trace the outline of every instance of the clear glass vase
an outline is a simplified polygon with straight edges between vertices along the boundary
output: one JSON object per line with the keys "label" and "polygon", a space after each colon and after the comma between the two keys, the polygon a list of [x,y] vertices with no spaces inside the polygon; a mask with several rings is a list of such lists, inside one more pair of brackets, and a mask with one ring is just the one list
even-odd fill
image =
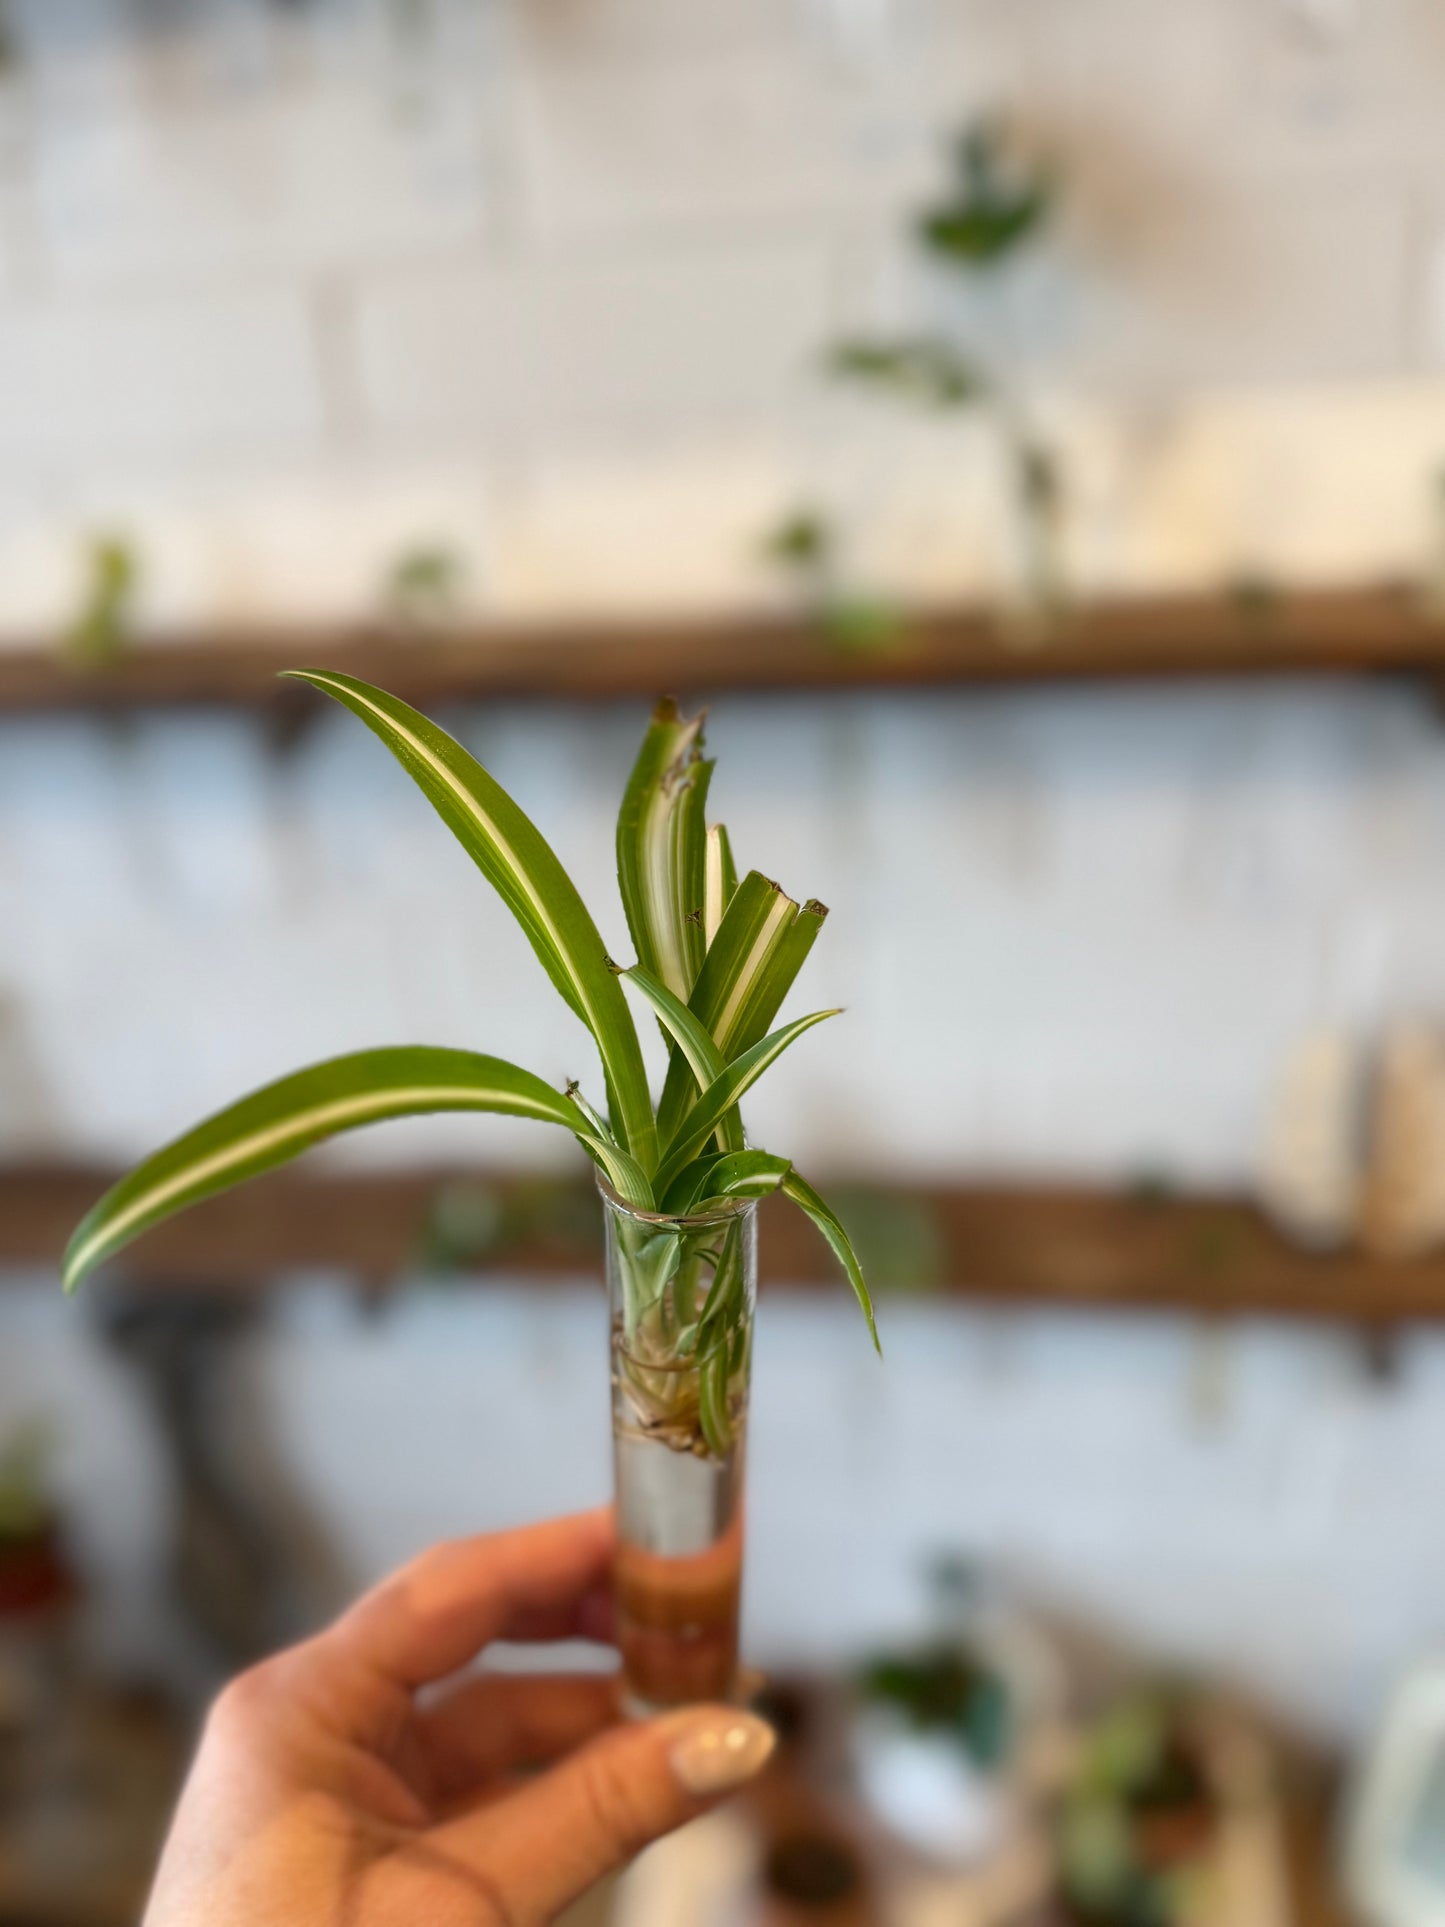
{"label": "clear glass vase", "polygon": [[756,1202],[741,1201],[705,1215],[673,1218],[633,1210],[602,1181],[606,1213],[618,1547],[616,1574],[618,1634],[627,1709],[639,1715],[702,1700],[728,1700],[736,1692],[746,1429],[756,1289]]}

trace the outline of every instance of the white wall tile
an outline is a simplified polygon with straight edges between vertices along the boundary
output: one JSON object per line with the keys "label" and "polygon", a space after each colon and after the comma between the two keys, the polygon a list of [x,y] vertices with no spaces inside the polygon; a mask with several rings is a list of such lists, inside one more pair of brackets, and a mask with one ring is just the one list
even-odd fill
{"label": "white wall tile", "polygon": [[754,420],[783,403],[825,327],[827,258],[814,244],[759,245],[684,250],[665,256],[613,256],[596,262],[398,277],[365,283],[358,301],[362,372],[372,418],[381,430],[451,440],[468,434],[556,432],[558,428]]}
{"label": "white wall tile", "polygon": [[[1404,175],[1322,167],[1295,179],[1200,171],[1190,183],[1100,219],[1076,265],[1081,279],[1074,341],[1062,351],[1084,378],[1147,389],[1285,377],[1295,383],[1390,375],[1404,356],[1411,208]],[[1343,234],[1349,235],[1347,269],[1340,249]]]}
{"label": "white wall tile", "polygon": [[486,167],[482,94],[478,82],[463,75],[412,110],[383,90],[358,84],[262,89],[169,111],[95,113],[65,118],[39,136],[34,157],[34,189],[54,271],[62,281],[174,287],[203,278],[231,283],[248,274],[315,276],[348,262],[471,247],[483,229]]}
{"label": "white wall tile", "polygon": [[701,0],[682,8],[666,0],[526,0],[516,8],[513,30],[529,58],[541,60],[628,56],[644,61],[686,54],[712,56],[741,49],[792,47],[804,44],[808,23],[807,0]]}
{"label": "white wall tile", "polygon": [[935,163],[936,136],[925,102],[906,75],[853,78],[814,57],[781,57],[774,53],[652,65],[633,60],[539,67],[523,79],[524,167],[542,237],[550,243],[593,230],[669,229],[676,233],[745,219],[765,229],[799,216],[883,206],[897,213],[928,186]]}
{"label": "white wall tile", "polygon": [[321,428],[321,395],[315,340],[306,301],[288,290],[219,296],[118,302],[101,310],[89,303],[11,303],[0,310],[0,474],[14,475],[22,463],[122,450],[179,459],[258,447],[294,452],[315,441]]}

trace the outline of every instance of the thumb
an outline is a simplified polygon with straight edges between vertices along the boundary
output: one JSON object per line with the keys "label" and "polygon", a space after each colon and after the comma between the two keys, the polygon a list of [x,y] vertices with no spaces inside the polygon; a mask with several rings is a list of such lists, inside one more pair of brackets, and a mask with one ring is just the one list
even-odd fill
{"label": "thumb", "polygon": [[775,1749],[776,1735],[767,1722],[728,1706],[704,1706],[669,1714],[649,1722],[615,1727],[509,1798],[488,1809],[489,1835],[483,1852],[489,1877],[521,1921],[546,1921],[604,1875],[626,1863],[644,1847],[705,1810],[759,1773]]}

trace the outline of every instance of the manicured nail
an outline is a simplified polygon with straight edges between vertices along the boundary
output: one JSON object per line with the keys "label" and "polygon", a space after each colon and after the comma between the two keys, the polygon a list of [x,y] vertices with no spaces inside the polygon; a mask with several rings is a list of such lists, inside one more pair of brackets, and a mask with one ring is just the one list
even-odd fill
{"label": "manicured nail", "polygon": [[676,1737],[671,1752],[671,1763],[678,1779],[687,1791],[701,1798],[732,1790],[754,1777],[768,1761],[776,1746],[776,1734],[765,1721],[746,1713],[710,1709],[676,1717]]}

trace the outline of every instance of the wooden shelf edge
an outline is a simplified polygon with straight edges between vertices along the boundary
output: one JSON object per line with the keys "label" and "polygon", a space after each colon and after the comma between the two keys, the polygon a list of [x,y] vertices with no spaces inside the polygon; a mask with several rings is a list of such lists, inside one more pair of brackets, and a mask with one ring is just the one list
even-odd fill
{"label": "wooden shelf edge", "polygon": [[[1069,1186],[861,1187],[844,1181],[828,1187],[860,1242],[882,1298],[899,1291],[1007,1305],[1296,1317],[1380,1326],[1445,1317],[1445,1255],[1389,1262],[1353,1252],[1313,1256],[1286,1243],[1251,1202],[1229,1197],[1155,1198]],[[491,1245],[462,1275],[574,1280],[600,1271],[600,1226],[588,1184],[563,1176],[437,1171],[409,1173],[282,1173],[212,1201],[145,1236],[111,1268],[111,1277],[135,1289],[265,1292],[301,1271],[336,1271],[373,1293],[417,1276],[440,1192],[462,1189],[496,1227]],[[92,1169],[11,1166],[0,1170],[0,1277],[51,1269],[73,1225],[114,1174]],[[765,1283],[841,1289],[830,1254],[798,1213],[769,1202],[762,1237]]]}
{"label": "wooden shelf edge", "polygon": [[114,666],[86,671],[68,664],[50,647],[27,642],[0,646],[0,714],[214,704],[304,712],[315,696],[276,677],[287,666],[327,667],[362,676],[423,705],[475,699],[647,699],[665,690],[692,696],[732,690],[766,692],[1229,675],[1411,672],[1445,677],[1445,619],[1429,611],[1417,589],[1386,585],[1288,594],[1256,601],[1216,596],[1140,597],[1085,604],[1047,628],[1027,628],[975,607],[915,612],[895,642],[868,649],[837,647],[801,616],[745,614],[599,622],[536,622],[411,634],[381,627],[224,628],[139,642]]}

